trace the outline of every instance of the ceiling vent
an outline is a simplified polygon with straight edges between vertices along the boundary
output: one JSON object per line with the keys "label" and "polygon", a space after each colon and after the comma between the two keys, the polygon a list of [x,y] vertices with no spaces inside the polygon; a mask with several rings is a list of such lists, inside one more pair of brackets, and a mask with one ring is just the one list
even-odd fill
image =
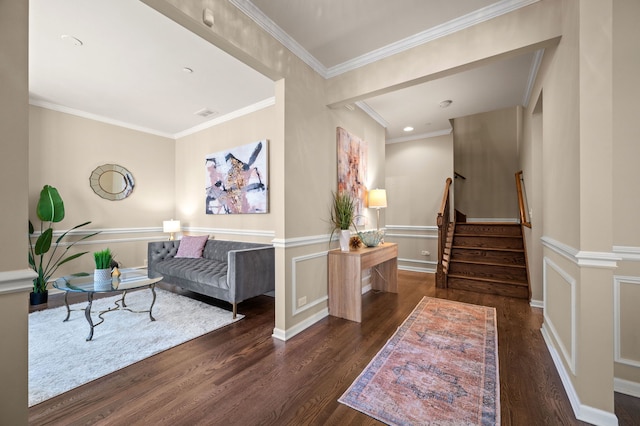
{"label": "ceiling vent", "polygon": [[206,117],[217,114],[218,113],[207,108],[204,108],[200,110],[195,112],[194,114],[202,117]]}

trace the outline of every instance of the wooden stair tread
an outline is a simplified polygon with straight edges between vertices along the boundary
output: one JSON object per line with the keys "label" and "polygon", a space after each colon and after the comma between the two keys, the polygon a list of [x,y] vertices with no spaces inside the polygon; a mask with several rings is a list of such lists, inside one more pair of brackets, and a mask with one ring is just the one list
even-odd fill
{"label": "wooden stair tread", "polygon": [[458,263],[476,265],[496,266],[513,268],[526,269],[526,266],[521,264],[514,264],[499,262],[476,261],[468,260],[463,260],[451,259],[450,262],[453,263]]}
{"label": "wooden stair tread", "polygon": [[481,234],[483,235],[474,234],[460,233],[456,232],[453,238],[459,237],[474,238],[512,238],[520,240],[523,239],[521,235],[498,234]]}
{"label": "wooden stair tread", "polygon": [[510,252],[514,252],[523,253],[525,249],[511,248],[490,247],[476,246],[460,246],[454,245],[451,250],[456,249],[467,249],[476,250],[491,251]]}
{"label": "wooden stair tread", "polygon": [[518,223],[512,222],[461,222],[460,224],[463,226],[474,226],[478,225],[483,226],[504,226],[514,227],[518,227],[522,226]]}
{"label": "wooden stair tread", "polygon": [[460,279],[468,281],[479,281],[489,283],[497,283],[518,286],[525,287],[529,286],[527,282],[516,281],[512,280],[505,280],[489,278],[479,277],[470,276],[462,274],[457,274],[449,273],[447,278],[453,278]]}

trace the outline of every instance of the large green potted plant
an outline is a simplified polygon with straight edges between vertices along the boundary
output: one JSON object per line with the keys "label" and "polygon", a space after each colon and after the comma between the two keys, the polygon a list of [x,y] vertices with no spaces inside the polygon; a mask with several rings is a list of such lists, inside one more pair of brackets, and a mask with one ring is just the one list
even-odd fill
{"label": "large green potted plant", "polygon": [[355,229],[355,223],[354,223],[356,208],[355,200],[346,192],[333,192],[333,199],[331,211],[331,222],[333,226],[331,237],[332,240],[334,232],[339,231],[339,238],[341,251],[349,251],[350,227],[353,225]]}
{"label": "large green potted plant", "polygon": [[44,185],[37,206],[37,215],[40,220],[40,234],[34,244],[35,227],[29,219],[29,265],[38,275],[33,281],[33,291],[30,298],[31,304],[46,303],[48,296],[47,283],[52,276],[60,266],[87,253],[83,252],[68,255],[69,250],[77,243],[98,234],[98,232],[91,233],[67,244],[62,248],[63,241],[69,232],[92,223],[85,222],[66,231],[53,242],[53,224],[62,221],[65,215],[64,203],[57,189],[49,185]]}

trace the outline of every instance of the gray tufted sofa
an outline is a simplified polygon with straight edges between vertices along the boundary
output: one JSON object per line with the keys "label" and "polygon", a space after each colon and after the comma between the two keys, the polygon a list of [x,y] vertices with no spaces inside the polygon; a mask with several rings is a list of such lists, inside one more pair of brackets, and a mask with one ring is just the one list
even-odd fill
{"label": "gray tufted sofa", "polygon": [[163,281],[189,290],[231,303],[233,307],[233,318],[237,313],[237,303],[250,298],[275,290],[275,254],[273,245],[210,239],[206,243],[201,258],[174,258],[180,244],[180,240],[153,242],[148,243],[148,277],[163,276]]}

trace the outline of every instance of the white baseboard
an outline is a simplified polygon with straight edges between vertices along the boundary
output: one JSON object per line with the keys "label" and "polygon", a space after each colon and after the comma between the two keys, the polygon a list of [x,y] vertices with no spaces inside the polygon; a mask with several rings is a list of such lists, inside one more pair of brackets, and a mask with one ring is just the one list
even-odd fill
{"label": "white baseboard", "polygon": [[403,265],[399,265],[397,270],[401,270],[413,272],[432,273],[436,273],[436,269],[432,268],[411,267],[409,266]]}
{"label": "white baseboard", "polygon": [[563,386],[571,404],[576,419],[600,426],[618,426],[618,420],[614,413],[609,412],[582,404],[576,391],[570,379],[569,374],[565,368],[560,356],[553,345],[550,334],[546,328],[546,324],[543,323],[541,330],[544,340],[551,356],[557,371],[561,379]]}
{"label": "white baseboard", "polygon": [[534,299],[530,300],[530,306],[534,308],[544,308],[544,301],[540,300],[532,300]]}
{"label": "white baseboard", "polygon": [[620,393],[638,398],[640,398],[640,383],[626,380],[618,378],[614,378],[614,391]]}
{"label": "white baseboard", "polygon": [[274,328],[272,336],[273,337],[283,341],[286,341],[291,338],[303,331],[322,319],[328,316],[328,308],[326,308],[306,319],[292,327],[286,330],[283,330],[278,328]]}

